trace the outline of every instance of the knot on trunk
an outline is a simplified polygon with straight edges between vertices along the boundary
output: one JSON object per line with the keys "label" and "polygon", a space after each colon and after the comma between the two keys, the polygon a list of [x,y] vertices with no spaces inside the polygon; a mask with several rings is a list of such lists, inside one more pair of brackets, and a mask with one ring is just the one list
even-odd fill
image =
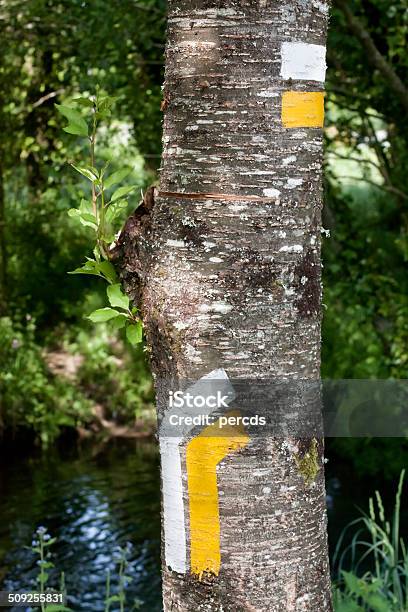
{"label": "knot on trunk", "polygon": [[150,266],[151,250],[150,240],[152,227],[152,214],[155,202],[156,187],[152,186],[147,189],[140,204],[126,222],[121,232],[116,245],[111,252],[111,259],[118,270],[126,291],[137,307],[141,309],[143,292]]}

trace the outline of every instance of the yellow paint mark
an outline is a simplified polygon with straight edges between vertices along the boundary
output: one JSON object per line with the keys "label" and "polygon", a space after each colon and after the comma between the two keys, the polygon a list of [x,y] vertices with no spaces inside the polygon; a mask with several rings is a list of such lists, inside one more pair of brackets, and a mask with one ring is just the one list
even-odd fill
{"label": "yellow paint mark", "polygon": [[324,123],[324,98],[325,94],[322,92],[306,92],[288,91],[283,93],[282,100],[282,122],[284,126],[288,128],[309,127],[323,127]]}
{"label": "yellow paint mark", "polygon": [[[221,561],[220,546],[220,524],[216,467],[221,460],[231,453],[245,447],[249,441],[249,437],[241,425],[226,425],[220,428],[219,420],[207,427],[188,444],[186,454],[189,498],[190,520],[190,535],[191,571],[201,577],[205,571],[218,576]],[[230,411],[224,416],[231,417],[241,416],[238,411]]]}

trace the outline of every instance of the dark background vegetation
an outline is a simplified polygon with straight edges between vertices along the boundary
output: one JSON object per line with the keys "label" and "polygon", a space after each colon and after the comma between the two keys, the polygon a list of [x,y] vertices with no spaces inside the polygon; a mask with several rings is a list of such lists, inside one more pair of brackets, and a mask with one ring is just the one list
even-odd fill
{"label": "dark background vegetation", "polygon": [[[118,98],[109,128],[100,132],[100,155],[133,169],[129,180],[144,188],[154,181],[160,160],[161,120],[160,108],[165,32],[165,0],[0,0],[0,361],[0,428],[4,441],[24,436],[46,447],[63,432],[77,427],[83,435],[104,431],[102,420],[131,427],[152,410],[152,389],[144,352],[127,348],[120,334],[103,325],[96,328],[83,317],[102,303],[102,290],[97,279],[66,275],[90,252],[91,236],[66,215],[68,209],[76,205],[78,180],[67,162],[83,156],[79,139],[64,134],[53,104],[68,102],[81,93],[93,93],[98,83],[105,92]],[[332,234],[324,240],[324,297],[323,376],[327,378],[408,378],[408,259],[407,120],[408,94],[406,90],[408,14],[405,0],[337,0],[333,8],[328,47],[328,63],[324,225]],[[406,440],[370,440],[340,440],[329,442],[329,453],[353,464],[360,474],[378,474],[392,479],[405,463]],[[129,208],[136,207],[139,197],[133,197]]]}

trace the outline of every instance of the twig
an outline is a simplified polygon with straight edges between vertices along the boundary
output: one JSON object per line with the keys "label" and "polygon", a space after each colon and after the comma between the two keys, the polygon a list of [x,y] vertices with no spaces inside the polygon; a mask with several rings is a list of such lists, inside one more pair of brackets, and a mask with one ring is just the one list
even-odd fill
{"label": "twig", "polygon": [[401,197],[404,199],[408,200],[408,195],[397,188],[393,186],[385,185],[381,185],[372,180],[366,178],[351,176],[344,175],[335,177],[340,181],[345,180],[365,182],[378,188],[379,189],[392,193]]}
{"label": "twig", "polygon": [[64,92],[64,88],[63,90],[62,88],[55,91],[51,92],[46,95],[42,97],[32,104],[32,109],[34,109],[40,106],[50,99],[54,98]]}
{"label": "twig", "polygon": [[344,15],[351,32],[357,37],[367,54],[367,61],[373,65],[382,75],[388,82],[390,87],[398,97],[403,107],[408,111],[408,91],[404,84],[392,66],[383,56],[377,48],[370,34],[350,9],[348,0],[335,0],[335,4],[340,8]]}

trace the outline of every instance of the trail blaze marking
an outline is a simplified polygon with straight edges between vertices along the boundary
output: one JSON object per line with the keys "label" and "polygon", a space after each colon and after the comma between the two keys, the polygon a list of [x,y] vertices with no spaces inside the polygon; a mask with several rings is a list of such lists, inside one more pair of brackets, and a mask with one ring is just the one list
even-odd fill
{"label": "trail blaze marking", "polygon": [[172,437],[160,437],[160,444],[162,488],[163,504],[163,526],[165,538],[165,557],[166,565],[176,572],[182,573],[186,573],[186,543],[184,510],[182,476],[182,472],[179,448],[182,438]]}
{"label": "trail blaze marking", "polygon": [[284,126],[288,128],[311,127],[323,127],[324,123],[324,92],[308,92],[288,91],[283,93],[282,98],[282,122]]}
{"label": "trail blaze marking", "polygon": [[281,76],[285,79],[303,80],[324,82],[326,71],[326,47],[322,45],[311,44],[302,42],[283,42],[281,50],[282,63],[281,66]]}
{"label": "trail blaze marking", "polygon": [[[190,535],[191,571],[201,577],[204,572],[210,572],[218,576],[221,562],[220,543],[220,523],[218,499],[217,474],[216,469],[218,464],[228,455],[246,446],[249,441],[249,437],[242,426],[225,426],[220,429],[218,421],[206,428],[188,444],[186,454],[190,516]],[[232,411],[225,416],[238,416],[240,412]]]}
{"label": "trail blaze marking", "polygon": [[[165,547],[165,561],[167,566],[179,573],[185,573],[187,569],[187,550],[183,492],[182,469],[180,453],[180,446],[192,427],[182,426],[178,430],[179,435],[166,435],[166,427],[163,432],[159,432],[163,505],[163,523]],[[193,395],[211,393],[211,384],[215,385],[213,390],[220,390],[230,396],[230,402],[235,398],[235,392],[224,369],[216,369],[205,376],[187,390]],[[215,408],[204,408],[199,412],[203,414],[210,414]],[[180,410],[180,414],[192,414],[187,410]]]}

